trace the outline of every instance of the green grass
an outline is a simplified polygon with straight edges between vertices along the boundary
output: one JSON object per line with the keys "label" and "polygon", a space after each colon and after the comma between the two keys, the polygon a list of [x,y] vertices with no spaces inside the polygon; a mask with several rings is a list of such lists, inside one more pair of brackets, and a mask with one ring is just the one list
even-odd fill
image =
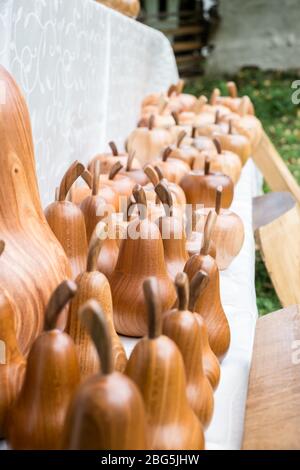
{"label": "green grass", "polygon": [[[291,83],[299,77],[299,72],[290,73],[274,72],[264,72],[255,69],[243,70],[235,76],[212,79],[204,77],[188,82],[185,90],[197,95],[204,94],[208,96],[213,88],[217,87],[221,89],[222,94],[227,94],[226,83],[227,79],[233,79],[237,84],[241,95],[247,94],[253,102],[256,110],[256,114],[262,122],[264,128],[296,179],[300,184],[300,106],[292,103],[291,96],[294,91],[291,87]],[[258,251],[256,257],[256,287],[258,311],[262,315],[280,308],[280,303]],[[264,190],[268,191],[267,185],[264,183]]]}

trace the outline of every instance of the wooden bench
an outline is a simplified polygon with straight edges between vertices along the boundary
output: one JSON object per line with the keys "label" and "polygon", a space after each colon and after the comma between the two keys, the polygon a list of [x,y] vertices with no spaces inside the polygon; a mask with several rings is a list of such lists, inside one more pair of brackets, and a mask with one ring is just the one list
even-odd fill
{"label": "wooden bench", "polygon": [[249,381],[243,444],[243,449],[247,450],[254,449],[261,450],[278,449],[300,449],[300,306],[295,305],[270,314],[260,318],[257,322],[253,353],[252,363]]}

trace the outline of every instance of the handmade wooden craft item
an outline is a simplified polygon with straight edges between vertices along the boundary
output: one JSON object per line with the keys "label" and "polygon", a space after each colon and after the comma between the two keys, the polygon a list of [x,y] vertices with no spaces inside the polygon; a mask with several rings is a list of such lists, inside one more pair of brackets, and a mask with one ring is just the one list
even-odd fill
{"label": "handmade wooden craft item", "polygon": [[0,103],[0,162],[1,166],[0,179],[0,210],[2,215],[0,225],[0,239],[4,239],[6,247],[1,259],[0,284],[14,300],[18,308],[16,321],[17,331],[17,339],[22,353],[27,353],[33,341],[42,329],[45,307],[53,290],[64,279],[71,276],[70,265],[64,251],[54,235],[46,221],[41,205],[36,177],[33,145],[29,113],[24,99],[15,81],[5,69],[0,66],[0,81],[5,90],[6,98],[4,103]]}
{"label": "handmade wooden craft item", "polygon": [[84,165],[75,160],[68,169],[65,174],[58,189],[56,201],[49,205],[45,210],[45,214],[47,221],[56,237],[61,244],[70,262],[72,270],[72,278],[75,279],[78,274],[83,270],[86,264],[87,244],[85,221],[82,212],[77,205],[67,200],[68,193],[76,179],[82,175],[85,169]]}
{"label": "handmade wooden craft item", "polygon": [[150,221],[147,216],[147,203],[145,193],[141,186],[136,186],[134,190],[135,197],[138,203],[139,213],[139,217],[128,224],[126,237],[121,243],[118,260],[116,267],[110,278],[110,283],[114,305],[114,322],[118,333],[130,336],[142,336],[146,334],[148,326],[147,315],[147,306],[144,298],[142,286],[145,279],[152,275],[158,278],[160,285],[160,292],[162,305],[164,310],[168,310],[174,303],[176,296],[174,286],[167,272],[164,256],[164,248],[159,229],[155,223]]}
{"label": "handmade wooden craft item", "polygon": [[198,450],[204,448],[204,439],[202,426],[189,404],[186,391],[186,382],[184,364],[181,353],[175,343],[166,336],[162,335],[162,314],[159,291],[159,281],[154,278],[150,278],[144,281],[143,288],[148,311],[148,336],[140,340],[136,345],[131,355],[126,368],[126,373],[137,385],[143,397],[147,415],[149,443],[151,449],[156,450]]}
{"label": "handmade wooden craft item", "polygon": [[166,179],[171,182],[178,184],[181,180],[190,170],[189,164],[180,159],[176,158],[171,158],[170,156],[172,153],[172,147],[166,147],[163,152],[161,158],[154,161],[156,167],[158,167],[163,173]]}
{"label": "handmade wooden craft item", "polygon": [[97,263],[102,246],[105,228],[105,224],[100,222],[93,235],[90,243],[86,271],[82,273],[76,278],[77,292],[71,302],[66,332],[73,338],[76,348],[79,361],[81,376],[83,378],[96,373],[99,368],[99,360],[97,351],[88,333],[80,321],[78,313],[83,304],[90,299],[94,299],[100,304],[106,319],[108,329],[112,345],[112,365],[113,369],[123,372],[127,361],[125,351],[120,339],[115,330],[113,320],[113,311],[111,291],[107,278],[97,270]]}
{"label": "handmade wooden craft item", "polygon": [[129,177],[136,184],[141,184],[139,185],[144,186],[149,183],[149,179],[143,169],[133,168],[132,166],[135,153],[131,153],[133,154],[129,155],[127,161],[126,166],[121,169],[120,174],[123,174]]}
{"label": "handmade wooden craft item", "polygon": [[[227,88],[230,96],[220,96],[220,93],[214,93],[211,98],[212,104],[220,104],[227,107],[233,112],[238,112],[241,102],[242,98],[238,96],[238,91],[235,82],[231,81],[227,83]],[[255,115],[253,104],[248,97],[249,101],[247,107],[247,114]]]}
{"label": "handmade wooden craft item", "polygon": [[[97,161],[100,161],[101,169],[101,174],[108,174],[113,166],[118,162],[119,162],[125,167],[127,163],[128,156],[128,152],[119,152],[119,151],[114,141],[108,143],[111,150],[111,153],[102,153],[95,156],[89,163],[88,168],[92,174],[94,170],[94,166]],[[132,162],[132,168],[141,168],[140,163],[135,157]]]}
{"label": "handmade wooden craft item", "polygon": [[189,300],[189,283],[186,273],[180,272],[176,275],[175,284],[178,300],[178,307],[163,314],[163,325],[162,332],[175,342],[181,352],[185,367],[187,386],[187,395],[189,403],[192,408],[204,427],[208,426],[212,418],[214,406],[213,391],[212,387],[205,373],[203,365],[203,344],[202,331],[196,317],[192,312],[188,310]]}
{"label": "handmade wooden craft item", "polygon": [[60,448],[64,423],[70,401],[80,381],[79,367],[75,347],[71,337],[57,329],[57,319],[61,311],[76,292],[76,284],[71,281],[65,281],[58,286],[51,298],[45,313],[45,319],[44,332],[35,340],[29,353],[24,381],[21,391],[9,414],[8,425],[8,443],[15,450],[54,450]]}
{"label": "handmade wooden craft item", "polygon": [[[184,269],[188,276],[190,283],[198,271],[203,270],[207,275],[209,280],[207,285],[195,303],[194,310],[202,316],[207,326],[210,346],[219,359],[227,352],[230,344],[230,331],[227,318],[222,306],[220,296],[219,270],[216,262],[208,253],[208,243],[204,242],[203,248],[201,249],[200,254],[193,255],[187,262]],[[204,239],[210,239],[216,222],[216,213],[212,210],[207,218],[204,231]]]}
{"label": "handmade wooden craft item", "polygon": [[[182,161],[191,167],[194,160],[198,157],[199,153],[196,147],[188,144],[185,141],[187,134],[185,130],[182,130],[177,137],[176,144],[170,147],[172,151],[169,155],[169,159],[177,159]],[[190,140],[192,144],[192,139],[190,139]]]}
{"label": "handmade wooden craft item", "polygon": [[92,193],[93,179],[93,177],[91,173],[86,169],[85,169],[81,175],[80,175],[86,184],[84,185],[78,185],[76,181],[71,188],[68,195],[68,200],[69,200],[77,205],[80,205],[83,200]]}
{"label": "handmade wooden craft item", "polygon": [[[217,131],[212,133],[212,137],[218,140],[220,144],[223,151],[228,151],[234,153],[232,154],[238,155],[243,166],[245,164],[251,155],[252,151],[250,142],[248,137],[233,131],[233,123],[231,119],[228,124],[228,132],[226,133]],[[218,153],[221,153],[218,148]]]}
{"label": "handmade wooden craft item", "polygon": [[137,387],[129,378],[122,374],[114,371],[110,329],[107,323],[107,318],[100,306],[95,300],[90,300],[82,306],[79,312],[79,317],[92,339],[101,364],[101,372],[92,376],[83,383],[77,391],[69,408],[64,433],[63,448],[74,450],[142,450],[147,449],[146,415],[142,397]]}

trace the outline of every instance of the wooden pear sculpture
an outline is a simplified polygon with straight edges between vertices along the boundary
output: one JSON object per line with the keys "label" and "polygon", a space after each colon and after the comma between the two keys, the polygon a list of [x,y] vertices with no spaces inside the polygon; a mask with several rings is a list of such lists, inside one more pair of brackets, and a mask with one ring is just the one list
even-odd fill
{"label": "wooden pear sculpture", "polygon": [[139,169],[135,168],[132,167],[133,161],[135,154],[133,153],[129,155],[127,160],[126,167],[121,170],[121,174],[123,174],[127,176],[132,180],[133,180],[134,184],[139,184],[143,186],[147,185],[149,182],[149,180],[143,169]]}
{"label": "wooden pear sculpture", "polygon": [[117,265],[110,279],[114,310],[114,322],[118,333],[130,336],[144,336],[147,332],[147,306],[144,299],[142,286],[145,279],[152,275],[156,276],[160,283],[160,288],[161,300],[164,310],[168,310],[174,303],[176,296],[174,286],[167,272],[164,256],[164,248],[159,229],[155,223],[150,221],[147,216],[147,203],[145,193],[141,186],[136,185],[133,192],[135,199],[138,203],[139,217],[128,224],[127,228],[126,237],[121,243]]}
{"label": "wooden pear sculpture", "polygon": [[[93,173],[95,163],[99,160],[101,167],[101,174],[108,174],[113,166],[119,161],[123,166],[126,166],[128,155],[126,152],[119,152],[115,142],[112,141],[108,144],[111,150],[111,153],[102,153],[95,156],[89,163],[88,168],[91,173]],[[134,157],[132,164],[132,168],[141,168],[139,161]]]}
{"label": "wooden pear sculpture", "polygon": [[72,202],[79,206],[84,199],[92,193],[93,179],[93,177],[91,173],[86,169],[85,169],[81,175],[81,177],[84,181],[87,184],[78,186],[75,181],[69,192],[68,199]]}
{"label": "wooden pear sculpture", "polygon": [[178,184],[181,180],[190,170],[189,164],[181,159],[177,158],[169,158],[173,151],[171,147],[166,147],[163,152],[161,159],[155,160],[155,166],[161,169],[166,179],[171,182]]}
{"label": "wooden pear sculpture", "polygon": [[[189,258],[185,266],[184,270],[187,274],[190,282],[198,271],[202,270],[208,275],[209,281],[202,294],[197,300],[194,307],[195,311],[202,316],[207,326],[210,346],[218,358],[222,358],[228,350],[230,343],[230,331],[227,318],[222,306],[220,296],[219,270],[216,262],[208,253],[208,243],[205,243],[199,254],[196,254]],[[210,211],[205,226],[205,235],[204,239],[210,239],[216,220],[216,215],[215,211]]]}
{"label": "wooden pear sculpture", "polygon": [[[0,439],[4,437],[5,433],[5,422],[7,413],[17,397],[21,387],[25,370],[25,360],[20,352],[16,337],[16,327],[15,323],[16,315],[16,306],[12,299],[4,289],[0,288]],[[0,256],[4,250],[5,246],[3,241],[0,241]]]}
{"label": "wooden pear sculpture", "polygon": [[97,262],[103,241],[102,238],[106,225],[100,222],[95,231],[90,243],[86,272],[81,273],[76,279],[77,289],[77,293],[71,302],[68,321],[66,329],[67,333],[73,338],[76,348],[79,360],[80,370],[82,379],[97,372],[99,368],[99,359],[96,349],[87,332],[81,323],[78,314],[79,310],[86,301],[92,298],[99,302],[105,315],[112,344],[112,363],[113,369],[122,372],[125,368],[127,360],[124,348],[115,330],[113,320],[113,312],[111,291],[107,278],[97,270]]}
{"label": "wooden pear sculpture", "polygon": [[193,311],[199,325],[201,331],[202,343],[202,349],[203,369],[211,385],[214,390],[216,389],[219,383],[220,379],[220,367],[219,360],[210,347],[207,328],[204,320],[201,315],[195,312],[195,304],[202,294],[203,290],[207,287],[208,281],[209,279],[207,275],[204,271],[198,271],[193,278],[190,284],[190,289],[189,304],[188,308],[192,313]]}
{"label": "wooden pear sculpture", "polygon": [[66,172],[62,180],[58,191],[57,200],[45,209],[45,216],[53,232],[58,240],[61,244],[70,262],[72,270],[72,278],[75,278],[84,268],[86,264],[87,242],[85,225],[85,221],[82,213],[78,206],[67,200],[67,195],[76,179],[83,174],[85,167],[76,160]]}
{"label": "wooden pear sculpture", "polygon": [[22,353],[27,353],[33,341],[42,329],[45,307],[53,290],[61,281],[71,276],[70,265],[62,248],[47,223],[41,206],[35,169],[34,151],[29,114],[25,101],[13,77],[0,65],[0,81],[6,92],[4,103],[0,103],[0,139],[1,143],[0,154],[1,171],[0,176],[0,210],[2,215],[0,226],[0,238],[5,241],[6,247],[1,259],[0,284],[14,300],[18,308],[16,321],[17,329],[17,339]]}
{"label": "wooden pear sculpture", "polygon": [[166,179],[164,174],[162,170],[157,166],[155,166],[154,170],[156,173],[159,181],[167,183],[168,188],[171,193],[174,206],[178,206],[184,209],[186,204],[186,198],[185,194],[183,190],[178,184],[171,182]]}
{"label": "wooden pear sculpture", "polygon": [[215,160],[220,162],[221,166],[221,171],[232,179],[233,183],[236,184],[240,178],[242,167],[241,160],[238,154],[226,148],[221,145],[222,139],[214,138],[213,141],[216,147],[217,151],[217,156]]}
{"label": "wooden pear sculpture", "polygon": [[74,450],[142,450],[147,448],[146,423],[145,409],[141,395],[135,384],[126,376],[114,370],[110,329],[107,323],[106,315],[102,311],[99,303],[94,300],[90,300],[83,305],[79,312],[79,317],[92,339],[99,358],[98,363],[101,363],[101,373],[92,376],[83,383],[76,392],[69,409],[65,427],[63,448]]}
{"label": "wooden pear sculpture", "polygon": [[214,132],[212,136],[217,139],[220,143],[223,150],[231,152],[239,156],[241,163],[244,165],[247,161],[251,155],[252,151],[250,142],[248,138],[244,135],[234,132],[233,131],[233,124],[231,119],[228,124],[228,133],[220,132]]}
{"label": "wooden pear sculpture", "polygon": [[183,217],[174,216],[173,211],[173,205],[172,196],[165,182],[161,182],[154,188],[165,209],[166,215],[159,218],[157,222],[161,235],[163,243],[165,261],[169,275],[174,280],[178,272],[182,271],[189,256],[186,250],[186,238]]}
{"label": "wooden pear sculpture", "polygon": [[163,314],[163,334],[173,340],[181,352],[185,367],[187,386],[187,395],[189,403],[204,427],[207,427],[211,420],[214,406],[213,391],[212,387],[205,373],[203,366],[203,341],[201,328],[196,317],[192,312],[188,310],[189,298],[189,284],[187,274],[180,272],[176,275],[175,284],[178,300],[178,308],[171,310]]}
{"label": "wooden pear sculpture", "polygon": [[199,153],[195,146],[187,145],[187,144],[183,142],[187,135],[186,131],[182,130],[179,134],[177,138],[176,144],[175,146],[171,146],[172,151],[169,156],[170,159],[178,159],[184,162],[189,165],[190,168],[193,162],[195,158],[197,158]]}
{"label": "wooden pear sculpture", "polygon": [[11,447],[17,450],[54,450],[60,448],[64,423],[70,401],[80,381],[79,367],[74,343],[70,337],[56,328],[58,316],[69,300],[76,292],[76,284],[71,281],[65,281],[55,290],[49,302],[45,315],[45,322],[44,331],[35,341],[29,353],[24,381],[19,397],[10,411],[8,423],[8,440]]}
{"label": "wooden pear sculpture", "polygon": [[150,448],[154,450],[198,450],[204,448],[204,439],[202,426],[191,408],[187,398],[184,364],[181,353],[175,343],[166,336],[162,335],[162,314],[158,288],[159,281],[154,278],[145,279],[143,288],[149,316],[148,336],[140,340],[136,345],[131,355],[126,368],[126,373],[137,385],[143,397],[147,415],[149,440]]}

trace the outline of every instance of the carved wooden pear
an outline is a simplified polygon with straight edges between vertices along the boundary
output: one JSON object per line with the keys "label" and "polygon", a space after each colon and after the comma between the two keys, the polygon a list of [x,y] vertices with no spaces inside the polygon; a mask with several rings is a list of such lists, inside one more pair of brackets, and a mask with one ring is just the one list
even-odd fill
{"label": "carved wooden pear", "polygon": [[190,405],[200,420],[205,428],[210,422],[212,417],[214,405],[213,394],[213,389],[205,373],[203,365],[203,341],[201,328],[196,317],[192,312],[188,310],[189,298],[189,285],[186,273],[177,273],[175,280],[175,286],[177,291],[178,303],[178,307],[165,313],[163,317],[163,333],[175,342],[181,352],[185,367],[187,384],[187,395]]}
{"label": "carved wooden pear", "polygon": [[142,450],[147,448],[146,425],[146,413],[141,395],[135,384],[126,376],[114,371],[110,329],[106,320],[106,316],[102,311],[100,305],[95,300],[91,300],[82,306],[79,313],[80,319],[92,338],[101,364],[101,372],[87,379],[79,388],[70,406],[64,432],[64,448],[75,450]]}
{"label": "carved wooden pear", "polygon": [[[5,422],[7,413],[19,394],[22,383],[25,370],[25,360],[20,352],[16,337],[16,327],[15,323],[17,307],[12,299],[6,291],[0,288],[0,439],[4,437],[5,433]],[[4,250],[5,245],[3,241],[0,241],[0,256]]]}
{"label": "carved wooden pear", "polygon": [[204,448],[204,439],[202,426],[189,404],[187,397],[184,364],[181,353],[175,343],[166,336],[162,335],[162,314],[158,287],[159,281],[154,278],[149,278],[144,283],[144,293],[149,316],[148,335],[137,343],[131,355],[126,368],[126,374],[136,383],[142,394],[146,409],[148,424],[149,442],[151,449],[168,450],[198,450]]}
{"label": "carved wooden pear", "polygon": [[64,281],[54,292],[49,302],[45,315],[45,322],[44,331],[35,341],[28,356],[27,365],[24,381],[20,394],[9,415],[8,428],[8,441],[13,449],[50,450],[59,449],[61,445],[62,433],[68,406],[80,379],[78,362],[74,343],[70,337],[56,328],[58,315],[76,291],[76,284],[70,281]]}
{"label": "carved wooden pear", "polygon": [[174,216],[173,211],[173,205],[172,196],[165,182],[160,182],[155,189],[157,194],[165,208],[166,215],[161,217],[157,220],[163,243],[164,249],[164,255],[167,268],[170,277],[174,280],[178,272],[182,271],[189,256],[186,250],[186,238],[183,217]]}
{"label": "carved wooden pear", "polygon": [[[93,173],[95,163],[99,160],[101,167],[101,174],[108,174],[113,166],[119,161],[124,167],[126,165],[128,157],[128,154],[125,152],[120,152],[116,146],[115,142],[112,141],[108,144],[111,150],[111,153],[102,153],[97,155],[89,162],[88,169]],[[137,168],[135,169],[141,168],[139,161],[134,157],[132,164],[132,168]]]}
{"label": "carved wooden pear", "polygon": [[72,278],[75,278],[84,268],[86,264],[87,244],[85,225],[84,217],[80,209],[74,204],[66,199],[69,191],[77,178],[83,174],[85,167],[76,160],[66,172],[62,180],[58,191],[57,200],[45,209],[45,216],[53,232],[58,240],[61,244],[70,262],[72,270]]}
{"label": "carved wooden pear", "polygon": [[81,177],[84,181],[87,184],[83,185],[77,185],[77,182],[74,183],[71,188],[69,192],[68,199],[72,202],[77,205],[80,205],[83,200],[92,193],[93,179],[93,177],[91,173],[86,169],[85,169],[81,175]]}
{"label": "carved wooden pear", "polygon": [[220,296],[219,270],[216,262],[208,253],[209,245],[205,240],[210,239],[212,231],[214,227],[216,219],[216,213],[211,211],[207,219],[205,226],[204,245],[199,254],[193,255],[187,262],[184,269],[188,276],[191,283],[195,274],[201,270],[207,274],[209,279],[208,283],[202,294],[195,303],[194,310],[199,314],[201,314],[207,326],[210,346],[218,358],[221,358],[228,350],[230,343],[230,331],[228,321],[222,306]]}
{"label": "carved wooden pear", "polygon": [[167,272],[165,262],[163,244],[159,230],[156,224],[148,219],[147,214],[147,205],[145,193],[140,186],[136,186],[134,190],[135,197],[138,202],[139,213],[139,217],[128,224],[127,228],[126,237],[121,243],[117,265],[110,279],[114,310],[114,322],[118,333],[130,336],[144,336],[147,332],[147,308],[144,297],[142,288],[144,280],[153,274],[159,279],[161,300],[164,310],[168,310],[174,303],[176,296],[174,286]]}
{"label": "carved wooden pear", "polygon": [[113,320],[113,312],[111,292],[108,280],[103,274],[97,271],[97,262],[103,241],[102,237],[104,233],[105,224],[100,222],[95,231],[90,243],[86,272],[81,273],[76,279],[77,287],[77,293],[71,302],[69,316],[66,330],[73,339],[76,347],[80,365],[81,377],[86,377],[97,372],[99,368],[99,360],[97,351],[88,333],[80,321],[78,313],[83,304],[92,298],[99,302],[106,318],[108,330],[111,338],[112,346],[112,353],[113,369],[122,372],[125,368],[127,360],[124,348],[115,330]]}
{"label": "carved wooden pear", "polygon": [[175,158],[169,158],[173,151],[171,147],[166,147],[163,152],[161,159],[155,160],[155,166],[159,168],[163,173],[166,179],[170,182],[174,183],[179,184],[181,180],[190,170],[189,164],[181,159]]}
{"label": "carved wooden pear", "polygon": [[13,78],[4,68],[0,66],[0,81],[5,89],[5,102],[0,104],[0,161],[1,165],[0,180],[0,212],[6,216],[1,217],[0,230],[0,238],[5,241],[6,247],[1,259],[0,284],[14,300],[18,308],[16,321],[17,329],[17,339],[22,353],[27,353],[33,341],[42,328],[45,307],[53,290],[62,280],[69,277],[71,273],[69,263],[63,250],[47,223],[42,210],[36,177],[33,145],[29,113],[24,99]]}
{"label": "carved wooden pear", "polygon": [[193,278],[190,284],[189,309],[195,316],[199,325],[201,331],[202,343],[202,351],[203,367],[205,374],[214,390],[216,389],[219,383],[220,379],[220,367],[219,360],[210,347],[207,328],[204,320],[201,315],[195,313],[195,304],[202,294],[203,290],[207,287],[209,277],[207,275],[204,271],[198,271]]}

